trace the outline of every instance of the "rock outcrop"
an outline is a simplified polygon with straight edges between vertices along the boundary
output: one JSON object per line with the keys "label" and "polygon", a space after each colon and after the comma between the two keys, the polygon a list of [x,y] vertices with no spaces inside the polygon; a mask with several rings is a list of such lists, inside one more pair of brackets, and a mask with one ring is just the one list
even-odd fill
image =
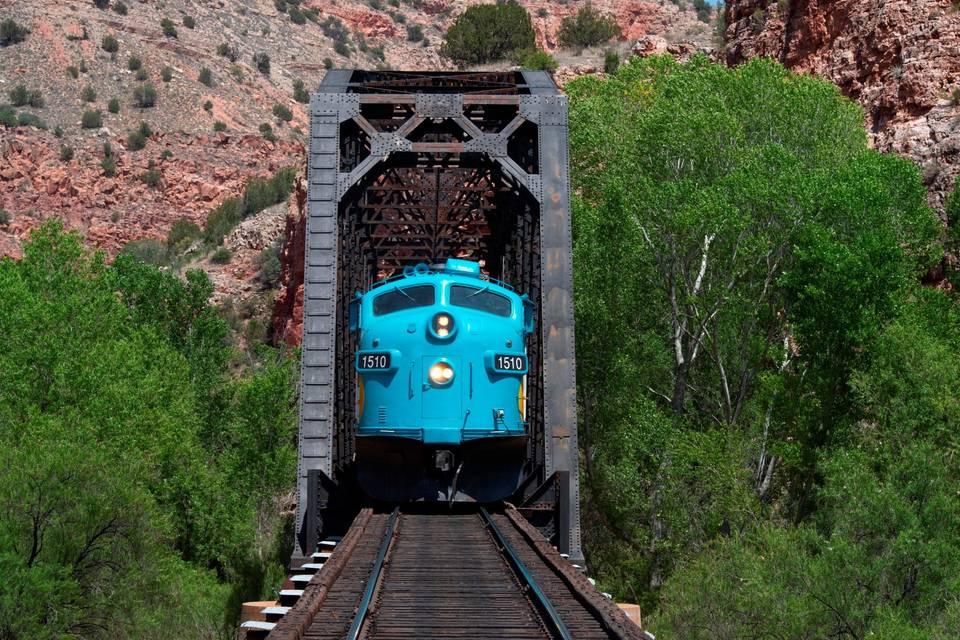
{"label": "rock outcrop", "polygon": [[726,9],[726,60],[733,65],[758,56],[772,57],[795,71],[819,75],[835,83],[846,95],[860,103],[865,110],[868,128],[875,148],[911,157],[919,166],[930,192],[930,204],[942,213],[944,197],[952,190],[960,172],[960,12],[951,0],[730,0]]}

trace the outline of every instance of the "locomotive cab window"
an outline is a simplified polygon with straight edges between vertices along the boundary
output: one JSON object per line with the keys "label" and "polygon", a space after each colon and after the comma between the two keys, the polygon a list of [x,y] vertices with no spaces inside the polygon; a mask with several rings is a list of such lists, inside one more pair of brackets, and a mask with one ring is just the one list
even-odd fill
{"label": "locomotive cab window", "polygon": [[462,285],[452,285],[450,289],[450,302],[454,305],[474,309],[503,317],[509,317],[511,313],[511,303],[510,299],[488,289],[484,289]]}
{"label": "locomotive cab window", "polygon": [[379,295],[373,300],[373,313],[378,316],[408,309],[433,305],[435,301],[434,287],[430,285],[418,285],[393,290]]}

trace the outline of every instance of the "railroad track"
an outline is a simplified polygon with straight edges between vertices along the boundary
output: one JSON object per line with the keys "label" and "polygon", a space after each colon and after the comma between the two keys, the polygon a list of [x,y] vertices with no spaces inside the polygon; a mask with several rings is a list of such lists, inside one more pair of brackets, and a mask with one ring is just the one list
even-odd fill
{"label": "railroad track", "polygon": [[643,639],[648,637],[556,551],[513,509],[428,512],[405,509],[381,514],[365,508],[357,517],[350,530],[323,565],[311,564],[317,570],[291,607],[269,631],[269,640],[519,639],[556,640]]}

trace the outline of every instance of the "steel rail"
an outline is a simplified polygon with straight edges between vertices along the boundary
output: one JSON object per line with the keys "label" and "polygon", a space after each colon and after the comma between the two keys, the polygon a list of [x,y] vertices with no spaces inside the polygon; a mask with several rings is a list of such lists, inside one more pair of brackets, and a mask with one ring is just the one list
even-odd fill
{"label": "steel rail", "polygon": [[480,513],[488,528],[493,535],[497,543],[506,553],[507,558],[513,567],[518,577],[531,591],[536,604],[540,607],[559,638],[563,640],[573,640],[573,636],[567,628],[557,612],[534,578],[493,520],[486,508],[480,507]]}
{"label": "steel rail", "polygon": [[387,524],[383,540],[381,544],[356,615],[347,635],[347,640],[357,640],[364,622],[368,614],[373,597],[382,572],[387,551],[393,539],[399,514],[399,506],[393,511]]}

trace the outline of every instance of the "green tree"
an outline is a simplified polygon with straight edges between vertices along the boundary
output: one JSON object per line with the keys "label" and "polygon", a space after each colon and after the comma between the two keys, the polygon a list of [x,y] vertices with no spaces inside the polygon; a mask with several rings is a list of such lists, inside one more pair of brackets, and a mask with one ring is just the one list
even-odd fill
{"label": "green tree", "polygon": [[507,58],[516,50],[535,49],[535,37],[530,16],[525,9],[513,0],[502,3],[474,5],[461,14],[447,32],[439,53],[461,67],[487,63]]}
{"label": "green tree", "polygon": [[603,14],[591,4],[587,4],[578,10],[576,14],[563,18],[558,33],[558,40],[562,46],[582,48],[598,45],[606,42],[620,33],[619,26],[614,18]]}

